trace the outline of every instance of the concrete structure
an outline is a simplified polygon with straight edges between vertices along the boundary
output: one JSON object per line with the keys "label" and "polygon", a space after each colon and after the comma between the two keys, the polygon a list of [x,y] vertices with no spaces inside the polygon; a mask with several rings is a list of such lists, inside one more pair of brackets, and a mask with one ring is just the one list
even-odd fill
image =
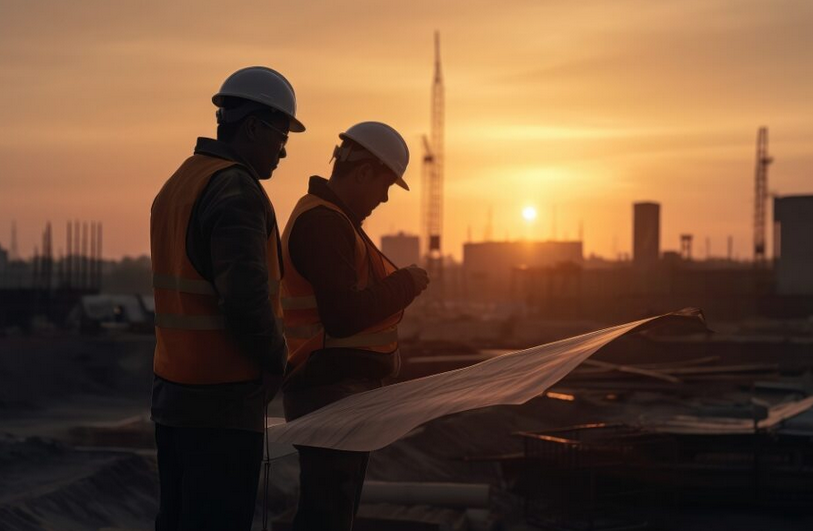
{"label": "concrete structure", "polygon": [[420,257],[419,236],[406,234],[400,231],[397,235],[384,235],[381,239],[381,250],[397,267],[405,267],[414,264],[420,264]]}
{"label": "concrete structure", "polygon": [[652,202],[638,202],[633,205],[634,224],[633,233],[633,261],[636,266],[652,266],[658,263],[660,251],[660,204]]}
{"label": "concrete structure", "polygon": [[696,267],[697,262],[685,262],[675,253],[664,253],[664,259],[659,266],[642,271],[634,266],[619,264],[612,268],[584,269],[569,265],[523,269],[517,271],[514,287],[514,300],[524,303],[531,313],[549,319],[586,319],[608,322],[618,322],[665,313],[687,307],[700,307],[711,323],[741,320],[759,315],[761,302],[770,295],[771,273],[770,269],[745,266]]}
{"label": "concrete structure", "polygon": [[774,247],[777,254],[776,267],[776,292],[780,295],[813,295],[813,195],[799,196],[775,197],[774,204],[775,239]]}
{"label": "concrete structure", "polygon": [[516,281],[516,269],[572,264],[581,267],[583,261],[581,241],[549,241],[545,242],[517,241],[515,242],[485,242],[464,244],[463,253],[463,262],[465,291],[468,295],[468,300],[474,302],[504,302],[513,300],[511,287]]}

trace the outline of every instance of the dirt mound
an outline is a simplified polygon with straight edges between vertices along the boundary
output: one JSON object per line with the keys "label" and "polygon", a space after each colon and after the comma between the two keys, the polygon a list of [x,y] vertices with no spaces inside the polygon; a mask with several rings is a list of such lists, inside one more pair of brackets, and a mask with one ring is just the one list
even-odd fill
{"label": "dirt mound", "polygon": [[109,527],[127,527],[139,529],[150,529],[157,509],[157,479],[154,458],[127,452],[87,451],[75,450],[55,442],[37,438],[17,439],[6,436],[0,439],[0,531],[40,531],[45,530],[76,531]]}
{"label": "dirt mound", "polygon": [[144,400],[149,396],[152,379],[152,355],[155,341],[152,337],[132,336],[113,338],[96,338],[66,335],[58,337],[0,337],[0,416],[21,410],[35,410],[52,404],[57,400],[76,395],[139,397]]}

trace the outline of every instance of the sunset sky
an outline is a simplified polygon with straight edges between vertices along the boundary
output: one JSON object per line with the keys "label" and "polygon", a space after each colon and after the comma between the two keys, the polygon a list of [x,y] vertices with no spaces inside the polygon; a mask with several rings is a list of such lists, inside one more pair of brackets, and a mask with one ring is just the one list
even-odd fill
{"label": "sunset sky", "polygon": [[[681,232],[695,234],[695,256],[704,257],[705,237],[711,238],[712,254],[724,256],[727,235],[734,237],[735,255],[751,256],[755,137],[760,124],[770,127],[770,190],[782,194],[813,193],[813,2],[805,0],[554,1],[540,0],[383,2],[379,1],[131,2],[0,1],[0,245],[9,248],[11,220],[17,220],[20,254],[30,257],[48,219],[55,225],[54,252],[64,247],[67,219],[104,222],[106,258],[148,253],[150,204],[161,185],[191,152],[197,136],[215,135],[213,93],[234,69],[257,64],[270,66],[286,75],[297,91],[300,118],[309,130],[290,139],[287,157],[266,186],[283,221],[306,188],[308,175],[329,173],[328,161],[338,133],[360,120],[382,120],[400,130],[409,143],[413,159],[405,177],[414,191],[395,189],[366,225],[372,238],[397,230],[416,233],[420,226],[420,137],[429,131],[434,29],[440,30],[446,90],[445,252],[459,257],[470,230],[474,242],[483,239],[489,208],[493,210],[493,237],[550,239],[554,207],[558,237],[575,239],[583,222],[586,254],[614,255],[631,249],[632,202],[647,199],[662,203],[662,248],[677,249]],[[535,207],[539,215],[530,223],[522,215],[525,207]]]}

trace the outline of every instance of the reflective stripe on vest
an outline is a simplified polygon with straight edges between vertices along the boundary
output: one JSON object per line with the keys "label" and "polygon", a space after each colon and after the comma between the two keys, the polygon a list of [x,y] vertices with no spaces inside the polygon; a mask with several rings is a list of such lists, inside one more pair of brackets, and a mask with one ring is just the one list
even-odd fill
{"label": "reflective stripe on vest", "polygon": [[205,280],[190,279],[169,275],[153,274],[153,288],[158,289],[164,289],[194,294],[209,295],[215,295],[217,294],[211,283]]}
{"label": "reflective stripe on vest", "polygon": [[[224,315],[188,315],[156,313],[154,321],[157,327],[165,328],[191,330],[220,330],[226,328]],[[153,274],[153,289],[162,289],[191,294],[217,296],[215,288],[206,280],[191,279],[169,275]],[[269,282],[269,293],[273,295],[279,292],[280,282]],[[280,328],[284,326],[282,318],[276,316],[275,321]]]}
{"label": "reflective stripe on vest", "polygon": [[[190,279],[168,275],[153,274],[153,288],[158,289],[164,289],[187,293],[205,295],[217,295],[217,292],[210,282],[204,280]],[[274,295],[278,293],[280,288],[280,281],[273,282],[269,281],[269,294]]]}
{"label": "reflective stripe on vest", "polygon": [[[396,326],[389,329],[379,332],[364,334],[359,334],[342,338],[336,338],[325,334],[324,343],[324,348],[350,348],[371,347],[387,345],[398,341],[398,334]],[[323,327],[321,323],[315,323],[315,324],[286,327],[285,330],[286,338],[291,339],[310,339],[323,332]]]}

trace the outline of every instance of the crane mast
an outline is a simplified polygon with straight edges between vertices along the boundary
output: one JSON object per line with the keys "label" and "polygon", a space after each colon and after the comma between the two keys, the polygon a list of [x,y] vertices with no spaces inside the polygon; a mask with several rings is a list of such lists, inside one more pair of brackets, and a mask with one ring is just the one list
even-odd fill
{"label": "crane mast", "polygon": [[434,37],[435,61],[432,88],[431,113],[431,127],[429,141],[424,136],[423,181],[424,189],[423,200],[424,204],[423,221],[427,267],[430,278],[437,282],[442,281],[443,272],[442,251],[443,183],[444,153],[444,90],[440,56],[440,45],[439,32],[436,31]]}
{"label": "crane mast", "polygon": [[754,265],[764,265],[766,257],[766,221],[767,199],[768,194],[767,189],[768,167],[774,160],[768,155],[768,127],[760,127],[757,136],[757,148],[755,178],[754,229]]}

